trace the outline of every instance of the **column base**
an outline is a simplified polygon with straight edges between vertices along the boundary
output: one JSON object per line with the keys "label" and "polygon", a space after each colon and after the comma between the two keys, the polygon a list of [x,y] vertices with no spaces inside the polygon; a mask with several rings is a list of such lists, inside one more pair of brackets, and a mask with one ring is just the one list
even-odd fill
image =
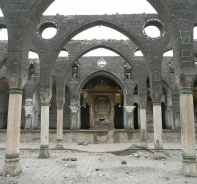
{"label": "column base", "polygon": [[8,175],[12,177],[20,175],[22,172],[21,166],[20,165],[18,157],[17,159],[5,159],[4,169],[2,173],[2,175],[7,176],[8,176]]}
{"label": "column base", "polygon": [[191,177],[197,177],[197,163],[196,158],[194,155],[193,159],[185,159],[185,156],[183,159],[183,163],[182,167],[181,172],[184,176]]}
{"label": "column base", "polygon": [[140,147],[147,148],[148,148],[148,146],[147,142],[143,141],[140,142]]}
{"label": "column base", "polygon": [[55,149],[59,150],[63,149],[63,145],[62,140],[57,140],[56,143]]}
{"label": "column base", "polygon": [[164,148],[155,148],[155,153],[154,151],[153,157],[155,160],[159,160],[166,159],[163,149]]}
{"label": "column base", "polygon": [[47,145],[41,145],[40,148],[40,152],[38,158],[49,158],[50,157],[49,150],[49,146]]}

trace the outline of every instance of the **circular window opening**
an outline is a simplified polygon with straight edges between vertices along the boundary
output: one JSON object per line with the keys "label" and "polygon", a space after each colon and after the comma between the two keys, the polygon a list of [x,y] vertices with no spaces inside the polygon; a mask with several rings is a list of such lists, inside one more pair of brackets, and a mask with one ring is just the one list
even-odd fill
{"label": "circular window opening", "polygon": [[151,38],[157,38],[163,36],[165,32],[163,23],[158,20],[150,20],[152,21],[148,21],[144,26],[143,30],[146,35]]}
{"label": "circular window opening", "polygon": [[50,39],[54,37],[57,33],[57,27],[54,23],[50,22],[45,22],[47,23],[43,23],[39,28],[39,31],[42,38],[46,39]]}
{"label": "circular window opening", "polygon": [[5,28],[0,28],[0,40],[8,40],[8,36],[7,29]]}
{"label": "circular window opening", "polygon": [[59,53],[58,57],[63,57],[68,58],[69,56],[69,52],[67,50],[63,50]]}

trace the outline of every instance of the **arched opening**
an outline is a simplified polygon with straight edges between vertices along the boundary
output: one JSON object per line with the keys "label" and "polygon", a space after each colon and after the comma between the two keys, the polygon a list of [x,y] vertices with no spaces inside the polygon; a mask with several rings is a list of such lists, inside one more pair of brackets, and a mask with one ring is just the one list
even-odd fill
{"label": "arched opening", "polygon": [[166,106],[164,102],[161,103],[162,115],[162,127],[163,129],[167,129],[166,122]]}
{"label": "arched opening", "polygon": [[143,53],[140,51],[142,50],[136,49],[134,53],[135,56],[143,56]]}
{"label": "arched opening", "polygon": [[8,106],[9,92],[8,94],[9,88],[8,83],[6,78],[2,78],[1,80],[0,78],[0,104],[1,102],[0,111],[0,129],[6,129],[7,127],[7,120],[8,110]]}
{"label": "arched opening", "polygon": [[81,91],[81,128],[84,129],[111,129],[115,128],[119,129],[123,128],[123,93],[122,89],[118,83],[111,77],[108,77],[109,73],[108,75],[103,72],[102,74],[100,73],[93,75],[85,84],[82,90]]}
{"label": "arched opening", "polygon": [[139,128],[138,121],[138,104],[136,103],[134,103],[135,108],[134,109],[134,129],[138,129]]}
{"label": "arched opening", "polygon": [[4,15],[0,7],[0,17],[4,17]]}
{"label": "arched opening", "polygon": [[[56,97],[57,95],[56,90],[57,92],[56,85],[56,78],[57,77],[53,76],[52,87],[52,96],[50,102],[49,119],[50,120],[49,124],[49,128],[52,129],[56,129],[57,127],[57,108]],[[65,86],[65,102],[63,110],[63,129],[70,129],[70,107],[69,109],[70,103],[70,91],[68,87],[69,86]],[[59,89],[62,90],[64,89]]]}
{"label": "arched opening", "polygon": [[193,101],[194,111],[194,115],[195,127],[197,130],[197,76],[196,76],[193,87]]}
{"label": "arched opening", "polygon": [[63,119],[63,129],[70,129],[70,107],[69,109],[70,103],[70,90],[66,84],[65,89],[65,102],[64,106]]}
{"label": "arched opening", "polygon": [[69,58],[69,54],[68,50],[64,49],[59,53],[58,57],[63,57],[67,59]]}
{"label": "arched opening", "polygon": [[95,49],[83,55],[83,56],[87,57],[98,56],[120,56],[114,52],[109,50],[110,49],[101,48],[97,48],[99,49]]}
{"label": "arched opening", "polygon": [[172,49],[167,51],[163,54],[163,56],[172,57],[173,57],[173,53]]}
{"label": "arched opening", "polygon": [[150,93],[150,81],[148,76],[147,81],[147,100],[146,113],[147,125],[147,129],[148,129],[152,130],[153,128],[153,104],[152,99]]}
{"label": "arched opening", "polygon": [[127,37],[120,32],[117,31],[111,28],[104,26],[96,26],[91,28],[90,28],[83,31],[78,34],[74,37],[73,36],[72,40],[90,40],[95,39],[100,40],[105,39],[105,40],[109,39],[122,40],[126,40],[129,38]]}
{"label": "arched opening", "polygon": [[28,56],[29,59],[39,59],[39,57],[37,53],[33,51],[29,51]]}
{"label": "arched opening", "polygon": [[[133,3],[133,1],[124,0],[120,1],[114,1],[110,0],[106,1],[106,0],[93,1],[85,0],[81,1],[75,0],[69,1],[61,0],[57,0],[59,1],[54,1],[51,5],[44,13],[44,15],[57,15],[55,14],[65,15],[65,12],[66,12],[67,15],[95,15],[108,14],[117,14],[146,13],[157,13],[153,7],[145,0],[135,1],[135,3]],[[66,11],[65,11],[65,7],[69,7]],[[79,7],[81,8],[76,8]]]}
{"label": "arched opening", "polygon": [[195,24],[193,31],[193,39],[196,40],[197,40],[197,26]]}
{"label": "arched opening", "polygon": [[2,40],[8,40],[8,33],[7,29],[5,25],[0,25],[0,40],[4,41]]}

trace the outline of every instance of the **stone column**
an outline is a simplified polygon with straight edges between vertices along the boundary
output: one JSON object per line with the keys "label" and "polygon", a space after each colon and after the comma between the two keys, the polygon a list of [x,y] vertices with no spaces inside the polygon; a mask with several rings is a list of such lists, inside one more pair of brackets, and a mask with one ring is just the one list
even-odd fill
{"label": "stone column", "polygon": [[21,116],[22,98],[22,89],[11,88],[9,92],[9,97],[8,114],[7,129],[6,148],[5,162],[4,167],[3,174],[6,175],[15,176],[20,174],[21,172],[22,174],[22,170],[19,163],[19,155],[20,135]]}
{"label": "stone column", "polygon": [[194,118],[193,99],[193,93],[191,89],[180,89],[180,112],[181,130],[182,150],[182,160],[183,158],[182,173],[186,176],[197,176],[197,166],[196,157],[195,138],[195,127]]}
{"label": "stone column", "polygon": [[163,146],[162,133],[162,119],[161,106],[161,102],[153,102],[153,115],[154,131],[154,139],[155,151],[153,157],[155,160],[164,159],[165,157],[163,150]]}
{"label": "stone column", "polygon": [[80,127],[78,125],[78,113],[77,112],[79,107],[78,106],[77,102],[75,101],[71,102],[71,105],[69,106],[71,111],[71,124],[70,129],[79,129]]}
{"label": "stone column", "polygon": [[58,104],[57,102],[57,136],[56,145],[56,149],[63,149],[63,141],[62,143],[63,139],[63,106]]}
{"label": "stone column", "polygon": [[45,95],[41,95],[41,130],[40,151],[38,158],[48,158],[50,157],[49,150],[49,109],[51,96]]}
{"label": "stone column", "polygon": [[146,101],[139,101],[140,111],[140,116],[141,132],[141,139],[140,146],[143,147],[147,148],[148,147],[147,142],[147,129],[146,114]]}
{"label": "stone column", "polygon": [[135,107],[136,106],[126,106],[125,108],[127,116],[127,121],[125,129],[134,129],[133,113],[133,111]]}

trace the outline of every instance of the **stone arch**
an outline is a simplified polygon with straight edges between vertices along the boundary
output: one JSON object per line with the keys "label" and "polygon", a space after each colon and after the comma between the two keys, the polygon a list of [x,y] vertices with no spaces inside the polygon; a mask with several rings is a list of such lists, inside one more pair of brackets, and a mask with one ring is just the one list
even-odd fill
{"label": "stone arch", "polygon": [[108,27],[113,29],[125,35],[126,36],[138,46],[145,55],[145,49],[144,45],[141,44],[143,43],[141,40],[136,34],[136,33],[130,31],[120,25],[116,24],[116,22],[113,22],[109,20],[105,20],[100,18],[101,19],[96,19],[88,21],[75,28],[69,35],[62,39],[61,40],[55,48],[56,48],[55,52],[58,52],[54,54],[57,56],[58,56],[60,51],[61,51],[64,46],[76,35],[83,31],[92,27],[100,25]]}
{"label": "stone arch", "polygon": [[[123,128],[125,123],[124,124],[125,118],[125,113],[123,109],[124,105],[126,101],[126,87],[122,83],[119,78],[109,71],[101,70],[102,71],[97,71],[92,73],[82,81],[80,85],[79,84],[80,89],[77,90],[79,91],[78,98],[81,99],[81,92],[84,87],[87,83],[87,82],[96,77],[101,75],[105,77],[107,77],[114,81],[121,87],[123,92],[121,100],[123,102],[119,103],[115,103],[114,98],[114,97],[107,94],[97,94],[97,96],[93,96],[91,102],[93,103],[90,105],[85,103],[86,109],[88,106],[88,111],[89,113],[88,118],[90,118],[90,121],[86,121],[90,123],[90,127],[87,125],[82,125],[82,128],[90,128],[95,126],[91,123],[93,119],[90,117],[93,117],[97,119],[98,118],[90,113],[95,111],[95,107],[94,106],[98,97],[106,97],[109,101],[110,102],[109,106],[110,111],[109,112],[109,118],[111,123],[110,124],[110,128]],[[120,105],[120,109],[119,113],[116,114],[120,116],[117,118],[121,119],[122,117],[122,121],[118,123],[117,122],[114,117],[115,110],[117,113],[116,109],[115,109],[118,104]],[[93,105],[91,108],[89,107],[92,105]],[[82,108],[83,106],[84,104],[82,104]],[[121,116],[120,114],[121,112]]]}
{"label": "stone arch", "polygon": [[6,64],[7,60],[7,54],[3,56],[1,60],[0,58],[0,69]]}
{"label": "stone arch", "polygon": [[80,93],[83,88],[88,81],[92,78],[96,76],[95,75],[103,74],[107,74],[105,75],[110,78],[116,82],[123,90],[124,94],[123,92],[124,96],[126,96],[126,87],[121,81],[121,80],[116,74],[106,70],[98,70],[100,71],[93,72],[83,80],[81,82],[79,85],[79,86],[76,92],[76,96],[80,97]]}
{"label": "stone arch", "polygon": [[95,46],[89,46],[91,47],[84,49],[86,50],[83,50],[75,56],[72,60],[68,69],[69,70],[70,70],[73,64],[80,58],[85,54],[89,52],[98,48],[104,48],[114,52],[119,55],[130,64],[134,71],[136,76],[138,77],[138,72],[136,72],[135,64],[134,60],[131,59],[133,58],[130,58],[121,51],[120,52],[117,48],[104,44],[100,44]]}

